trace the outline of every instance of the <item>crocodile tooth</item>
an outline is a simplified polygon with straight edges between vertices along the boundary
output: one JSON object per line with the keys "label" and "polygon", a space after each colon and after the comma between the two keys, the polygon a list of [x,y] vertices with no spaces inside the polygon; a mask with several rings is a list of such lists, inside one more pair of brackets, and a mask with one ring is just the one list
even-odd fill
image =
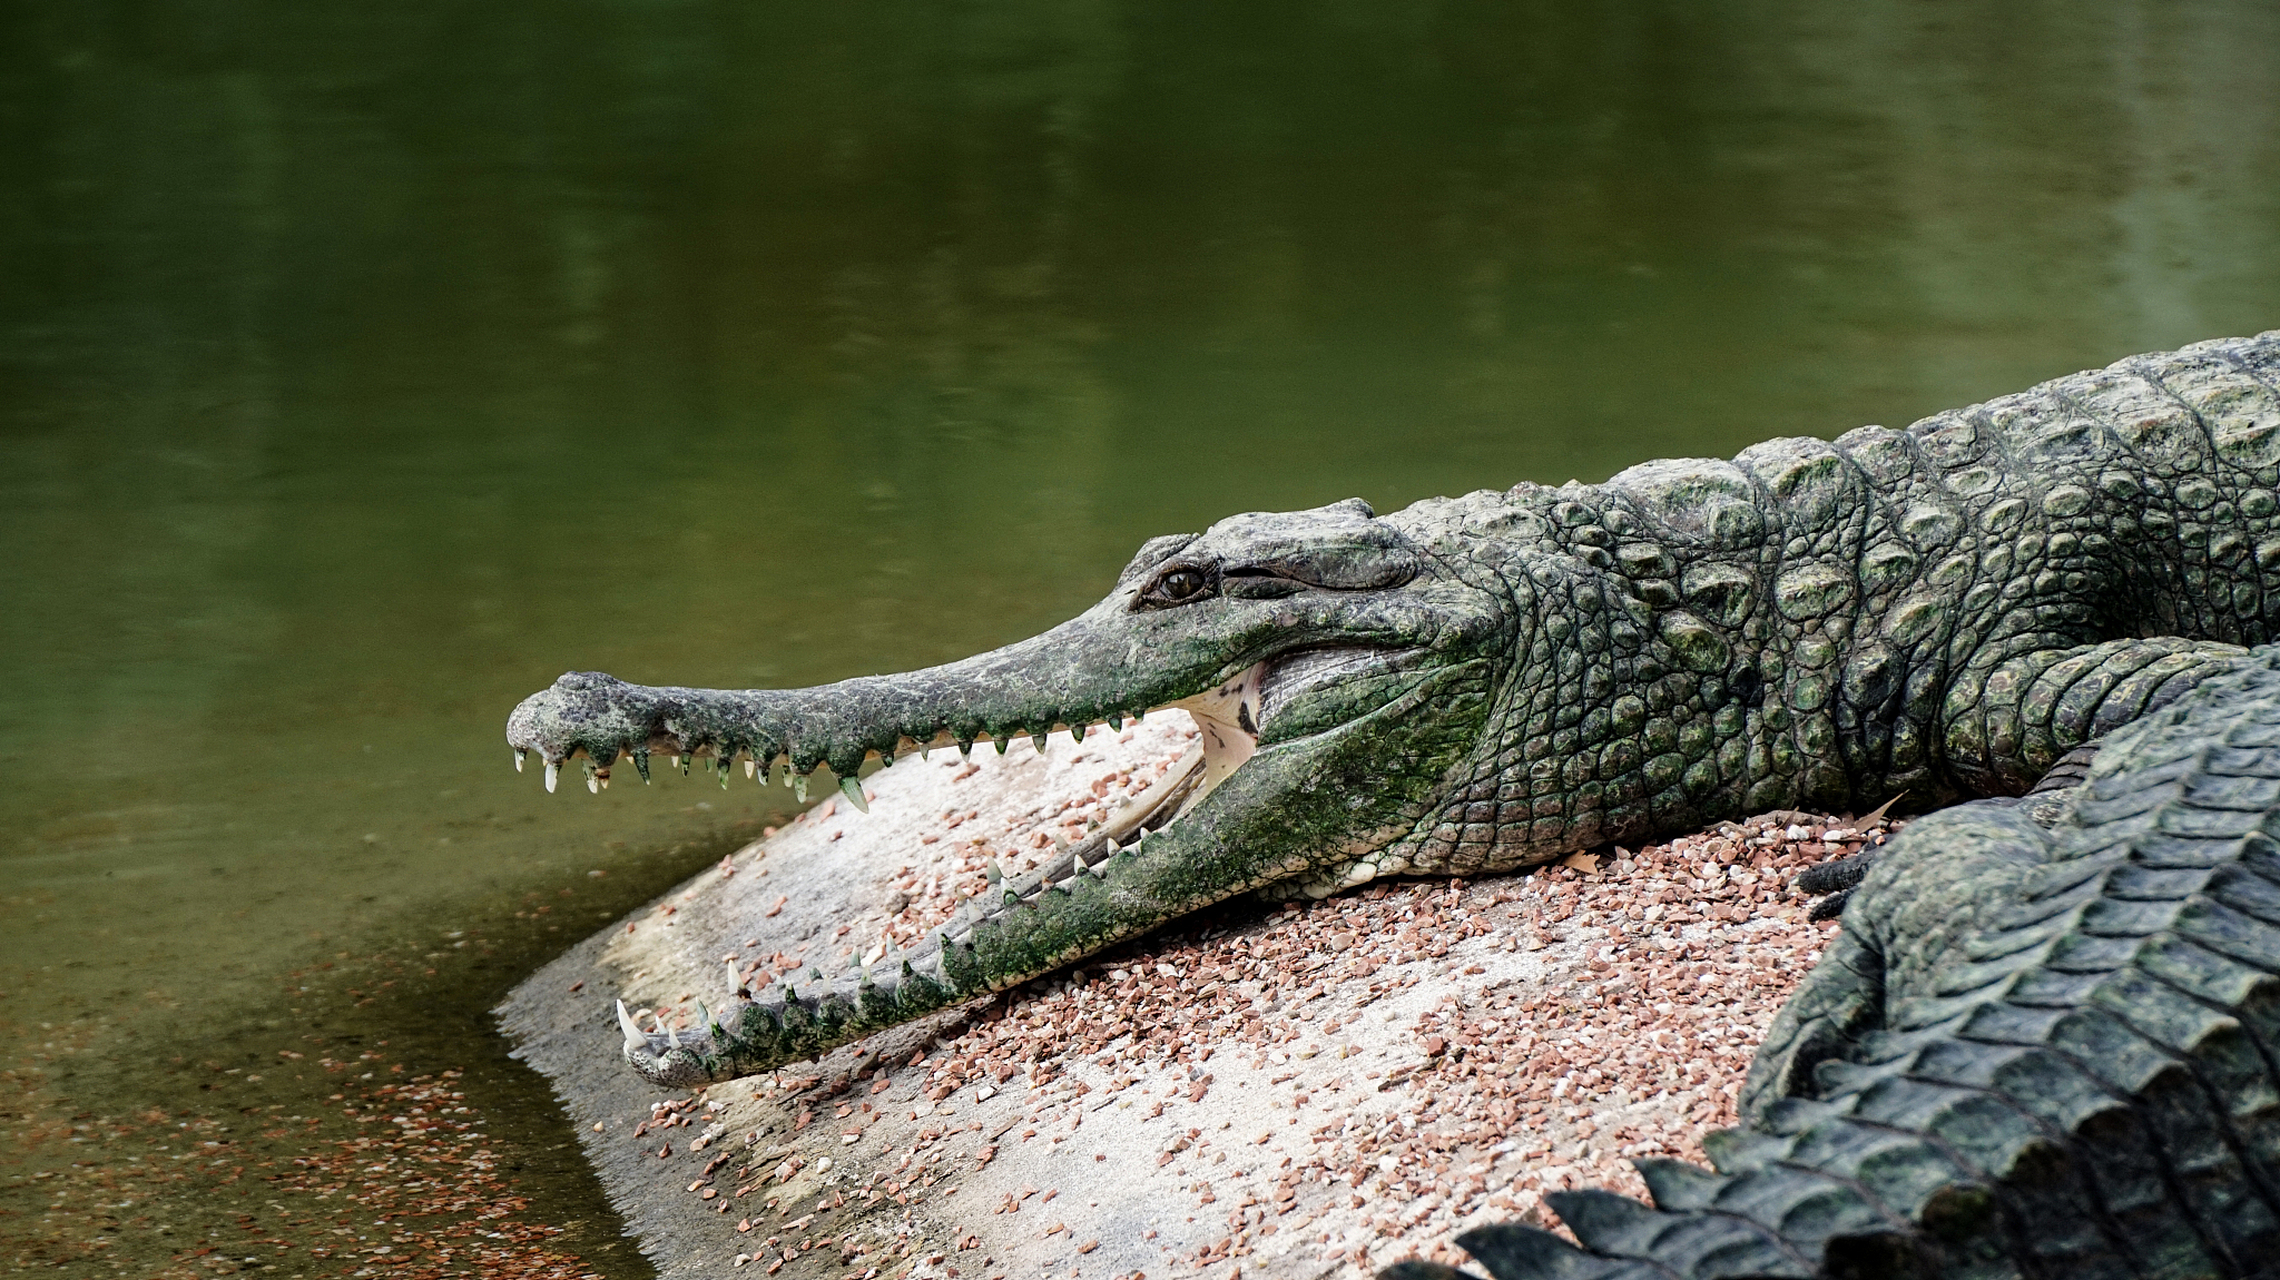
{"label": "crocodile tooth", "polygon": [[660,1016],[656,1019],[664,1030],[670,1046],[676,1048],[680,1047],[679,1031],[674,1023]]}
{"label": "crocodile tooth", "polygon": [[681,768],[681,757],[678,753],[669,755],[669,763],[672,768]]}
{"label": "crocodile tooth", "polygon": [[1033,747],[1040,755],[1046,751],[1049,729],[1041,727],[1031,731],[1030,738]]}
{"label": "crocodile tooth", "polygon": [[514,753],[515,770],[519,773],[523,772],[528,752],[528,748],[517,748]]}
{"label": "crocodile tooth", "polygon": [[544,774],[545,788],[548,793],[556,792],[557,787],[559,766],[557,762],[550,761],[546,764]]}
{"label": "crocodile tooth", "polygon": [[748,756],[744,761],[744,775],[749,779],[753,779],[756,775],[757,766],[756,762],[753,758]]}
{"label": "crocodile tooth", "polygon": [[647,1049],[647,1038],[639,1029],[637,1020],[628,1011],[622,999],[616,1001],[616,1014],[619,1027],[624,1038],[624,1050],[630,1052],[635,1049]]}
{"label": "crocodile tooth", "polygon": [[857,810],[863,813],[868,814],[868,803],[858,779],[851,776],[841,779],[840,789]]}
{"label": "crocodile tooth", "polygon": [[1011,734],[994,736],[993,740],[998,755],[1003,755],[1007,750],[1010,744]]}

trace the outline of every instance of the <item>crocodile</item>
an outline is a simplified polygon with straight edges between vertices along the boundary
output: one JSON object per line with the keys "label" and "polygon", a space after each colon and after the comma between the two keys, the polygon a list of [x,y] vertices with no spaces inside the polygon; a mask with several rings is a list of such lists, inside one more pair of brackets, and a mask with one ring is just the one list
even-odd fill
{"label": "crocodile", "polygon": [[2064,755],[2163,705],[2253,645],[2280,637],[2280,331],[2141,356],[1900,428],[1772,440],[1728,460],[1649,461],[1597,485],[1521,486],[1428,500],[1382,517],[1358,498],[1302,512],[1238,514],[1196,534],[1150,539],[1099,604],[1040,635],[948,665],[794,691],[635,686],[600,673],[571,672],[513,709],[506,731],[518,767],[537,751],[550,789],[573,757],[597,790],[626,757],[647,781],[654,752],[803,788],[823,768],[861,808],[860,770],[911,753],[1074,734],[1165,707],[1186,709],[1202,732],[1187,760],[1101,827],[1028,874],[1004,874],[923,945],[834,973],[813,970],[760,991],[736,990],[685,1035],[617,1012],[627,1061],[660,1086],[730,1078],[798,1060],[976,995],[1009,987],[1243,892],[1323,896],[1387,875],[1465,875],[1534,866],[1577,850],[1776,808],[1861,809],[1905,792],[1912,807],[2023,793]]}
{"label": "crocodile", "polygon": [[[1655,1207],[1594,1188],[1546,1196],[1582,1247],[1524,1223],[1483,1227],[1457,1238],[1499,1280],[1710,1280],[1714,1277],[2242,1277],[2280,1275],[2280,787],[2280,646],[2254,649],[2171,704],[2111,733],[2078,783],[2035,805],[1986,799],[1962,804],[1914,822],[1867,869],[1824,956],[1776,1018],[1742,1089],[1740,1126],[1705,1139],[1714,1170],[1664,1158],[1636,1162]],[[1469,1273],[1414,1260],[1379,1271],[1380,1280],[1454,1280]]]}

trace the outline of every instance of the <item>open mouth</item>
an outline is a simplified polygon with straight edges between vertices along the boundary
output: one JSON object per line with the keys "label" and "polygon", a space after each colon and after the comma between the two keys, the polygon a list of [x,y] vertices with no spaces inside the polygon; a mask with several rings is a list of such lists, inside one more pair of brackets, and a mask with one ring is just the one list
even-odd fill
{"label": "open mouth", "polygon": [[[1120,866],[1134,872],[1157,863],[1167,835],[1259,754],[1262,737],[1278,750],[1332,729],[1356,691],[1341,686],[1403,672],[1423,658],[1419,650],[1356,646],[1301,649],[1253,665],[1203,691],[1159,706],[1187,711],[1198,729],[1198,739],[1172,767],[1084,835],[1023,874],[994,868],[990,889],[967,899],[907,953],[886,953],[832,978],[818,971],[795,993],[788,985],[735,993],[746,1003],[723,1024],[704,1012],[693,1031],[647,1030],[620,1004],[618,1021],[627,1058],[653,1080],[668,1084],[756,1068],[759,1057],[724,1066],[713,1061],[714,1051],[753,1029],[752,1014],[764,1015],[758,1024],[772,1060],[804,1056],[842,1038],[835,1032],[818,1039],[825,1024],[884,1023],[1017,979],[980,975],[970,968],[979,937],[1054,916],[1111,891],[1110,879]],[[885,987],[873,987],[874,975],[892,986],[897,1013],[874,1007]],[[929,743],[906,742],[912,751],[963,745],[940,733]],[[1059,962],[1043,955],[1035,971]],[[732,759],[736,753],[713,749],[706,753]],[[850,800],[862,795],[859,786],[848,786]]]}
{"label": "open mouth", "polygon": [[[560,764],[581,756],[592,789],[607,785],[611,764],[627,756],[646,781],[652,752],[671,753],[684,771],[700,759],[725,782],[740,757],[747,777],[789,781],[804,800],[808,776],[826,766],[853,808],[869,809],[858,774],[866,761],[993,743],[1000,752],[1020,736],[1042,749],[1051,733],[1067,732],[1080,741],[1096,723],[1115,731],[1142,708],[1186,710],[1198,728],[1198,742],[1167,773],[1085,834],[1024,874],[996,864],[987,890],[967,899],[922,942],[830,976],[814,970],[796,992],[787,980],[762,993],[742,989],[726,1024],[706,1015],[695,1044],[643,1030],[621,1012],[626,1057],[660,1085],[727,1077],[801,1058],[984,991],[1004,989],[1196,908],[1303,872],[1338,843],[1355,820],[1382,829],[1389,814],[1316,813],[1305,835],[1290,824],[1321,806],[1311,795],[1312,763],[1351,756],[1346,728],[1413,705],[1434,673],[1432,651],[1415,646],[1319,645],[1278,653],[1184,696],[1120,643],[1100,664],[1121,671],[1109,686],[1088,681],[1066,651],[1093,643],[1082,619],[1039,637],[956,664],[900,676],[860,677],[813,689],[728,691],[632,685],[600,673],[569,673],[516,707],[507,726],[518,761],[539,750],[552,791]],[[1238,798],[1206,804],[1237,779]]]}
{"label": "open mouth", "polygon": [[[1356,679],[1399,671],[1409,664],[1416,651],[1367,646],[1337,646],[1300,650],[1257,663],[1206,691],[1166,705],[1189,713],[1199,732],[1199,739],[1165,775],[1135,796],[1083,838],[1021,876],[1005,878],[993,894],[970,899],[940,935],[953,947],[966,941],[976,926],[1005,915],[1083,873],[1103,875],[1111,859],[1121,853],[1141,853],[1146,838],[1183,819],[1258,752],[1261,737],[1282,716],[1309,696]],[[954,745],[940,740],[928,747]]]}

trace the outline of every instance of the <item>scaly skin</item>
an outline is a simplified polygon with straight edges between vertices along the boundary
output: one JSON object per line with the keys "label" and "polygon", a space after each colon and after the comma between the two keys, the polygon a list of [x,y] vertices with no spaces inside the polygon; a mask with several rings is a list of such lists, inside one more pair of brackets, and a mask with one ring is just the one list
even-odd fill
{"label": "scaly skin", "polygon": [[766,1070],[979,992],[1001,989],[1246,889],[1323,895],[1379,875],[1494,871],[1774,807],[1861,807],[1906,790],[1915,805],[2023,791],[2058,757],[2169,700],[2280,627],[2280,331],[2134,359],[1914,425],[1760,444],[1731,461],[1650,462],[1596,486],[1522,487],[1423,502],[1380,519],[1357,499],[1308,512],[1236,516],[1199,535],[1151,540],[1101,604],[1046,634],[949,666],[804,690],[731,692],[631,686],[602,675],[567,675],[514,710],[508,741],[554,766],[580,753],[601,782],[619,754],[673,751],[852,774],[871,756],[1082,726],[1173,703],[1192,706],[1227,749],[1208,764],[1209,793],[1136,847],[1095,842],[1051,877],[972,908],[945,940],[888,972],[817,975],[804,992],[765,992],[685,1046],[626,1027],[628,1060],[652,1080],[672,1085]]}
{"label": "scaly skin", "polygon": [[[2063,1277],[2084,1280],[2271,1276],[2280,1266],[2280,844],[2280,647],[2265,647],[2107,740],[2046,831],[2019,803],[1977,801],[1914,823],[1891,844],[1844,911],[1842,932],[1771,1030],[1742,1094],[1744,1127],[1707,1140],[1716,1171],[1664,1160],[1639,1163],[1657,1208],[1595,1190],[1546,1197],[1585,1248],[1519,1225],[1486,1228],[1458,1238],[1500,1280],[1717,1280],[1734,1277]],[[1381,1271],[1382,1280],[1451,1280],[1464,1272],[1412,1262]]]}

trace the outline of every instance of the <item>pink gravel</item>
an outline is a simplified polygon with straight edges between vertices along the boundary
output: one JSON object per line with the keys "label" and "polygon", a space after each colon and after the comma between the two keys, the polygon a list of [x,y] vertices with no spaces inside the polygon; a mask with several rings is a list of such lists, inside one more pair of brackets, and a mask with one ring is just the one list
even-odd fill
{"label": "pink gravel", "polygon": [[[1325,1277],[1356,1280],[1406,1256],[1462,1261],[1449,1240],[1471,1225],[1512,1218],[1558,1227],[1543,1194],[1587,1184],[1643,1195],[1630,1159],[1661,1155],[1701,1162],[1703,1133],[1733,1123],[1739,1084],[1763,1032],[1832,932],[1787,885],[1797,870],[1879,840],[1902,821],[1782,812],[1641,848],[1602,850],[1528,872],[1469,880],[1393,881],[1320,902],[1233,902],[1042,980],[780,1072],[716,1085],[645,1115],[600,1114],[719,1222],[720,1253],[685,1259],[689,1275],[723,1264],[788,1277]],[[985,762],[977,783],[955,760],[880,779],[867,818],[823,806],[667,898],[604,951],[601,984],[650,995],[703,990],[725,957],[760,979],[915,938],[981,885],[990,859],[1024,871],[1153,778],[1187,742],[1179,724]],[[861,902],[818,916],[816,882],[836,876]],[[713,1142],[693,1153],[687,1140],[719,1126]],[[811,924],[773,911],[808,904]]]}

